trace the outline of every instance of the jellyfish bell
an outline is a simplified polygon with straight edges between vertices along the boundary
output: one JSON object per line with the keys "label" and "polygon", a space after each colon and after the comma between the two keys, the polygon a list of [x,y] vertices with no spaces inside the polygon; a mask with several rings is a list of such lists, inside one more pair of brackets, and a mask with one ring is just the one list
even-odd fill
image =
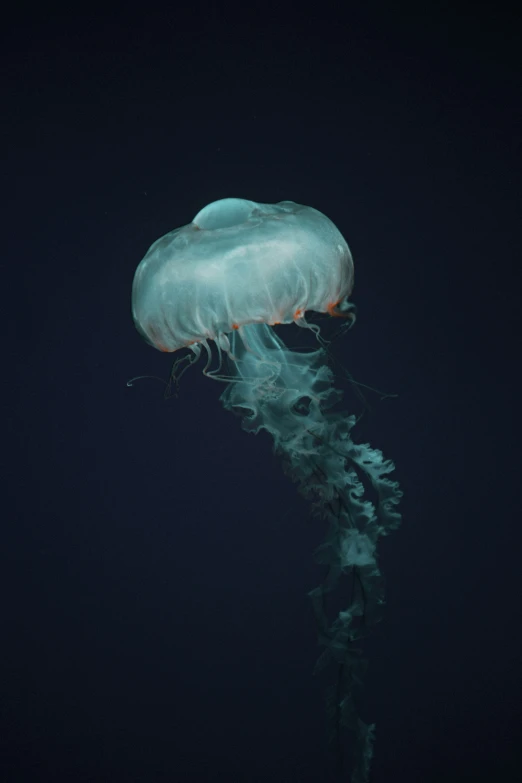
{"label": "jellyfish bell", "polygon": [[353,286],[353,261],[347,242],[331,220],[317,210],[288,201],[272,204],[262,204],[243,199],[225,198],[205,206],[189,224],[168,233],[153,244],[138,267],[134,279],[132,301],[133,317],[139,331],[148,342],[160,350],[169,352],[212,340],[229,352],[229,334],[251,324],[289,324],[307,325],[305,313],[309,310],[342,316]]}

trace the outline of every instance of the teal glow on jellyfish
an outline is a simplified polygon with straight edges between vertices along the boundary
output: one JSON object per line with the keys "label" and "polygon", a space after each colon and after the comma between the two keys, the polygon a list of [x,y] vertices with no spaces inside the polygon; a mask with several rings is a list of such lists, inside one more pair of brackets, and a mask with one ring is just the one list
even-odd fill
{"label": "teal glow on jellyfish", "polygon": [[[379,618],[385,597],[377,559],[377,540],[398,526],[401,518],[396,508],[402,494],[397,482],[387,477],[395,467],[377,449],[351,440],[356,417],[332,410],[343,394],[335,389],[318,327],[305,321],[308,310],[352,318],[354,312],[348,299],[353,286],[353,262],[347,243],[334,224],[318,210],[287,201],[272,205],[231,198],[210,203],[187,225],[170,232],[152,245],[136,271],[133,287],[133,316],[138,330],[150,344],[167,353],[188,347],[188,364],[194,363],[205,352],[204,374],[227,385],[220,398],[225,408],[241,414],[244,429],[253,433],[268,429],[285,469],[312,504],[313,512],[328,523],[327,537],[317,551],[317,560],[328,568],[324,581],[310,592],[323,649],[315,670],[331,664],[336,676],[328,691],[328,708],[342,773],[342,730],[354,732],[351,751],[352,783],[367,782],[373,750],[374,726],[361,721],[356,706],[356,692],[364,670],[359,641]],[[288,349],[271,326],[291,323],[315,331],[319,349],[308,353]],[[328,597],[344,588],[347,593],[346,606],[333,617],[328,612]],[[182,359],[175,366],[178,377]]]}

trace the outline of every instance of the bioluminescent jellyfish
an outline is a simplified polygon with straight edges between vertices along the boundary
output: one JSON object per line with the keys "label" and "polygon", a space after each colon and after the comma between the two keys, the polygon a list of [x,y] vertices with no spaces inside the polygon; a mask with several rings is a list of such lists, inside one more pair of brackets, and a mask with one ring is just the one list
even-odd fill
{"label": "bioluminescent jellyfish", "polygon": [[[134,321],[140,333],[153,346],[166,353],[188,348],[187,356],[174,364],[173,380],[205,353],[204,375],[226,385],[220,399],[226,409],[240,414],[245,431],[256,433],[263,429],[269,432],[286,471],[312,505],[314,515],[326,521],[326,537],[315,556],[326,568],[324,581],[310,592],[323,650],[316,665],[316,672],[330,664],[335,675],[326,695],[333,736],[342,773],[344,732],[351,731],[351,781],[357,783],[367,782],[373,752],[374,726],[361,720],[357,692],[365,666],[360,647],[362,638],[380,617],[385,592],[377,560],[377,541],[401,523],[397,505],[402,494],[397,482],[388,478],[395,466],[376,449],[352,440],[356,417],[336,410],[343,393],[334,388],[326,344],[317,325],[307,321],[306,312],[313,311],[353,319],[354,309],[349,300],[354,278],[353,261],[347,242],[331,220],[317,210],[287,200],[273,205],[228,197],[205,206],[190,223],[167,234],[153,244],[137,268],[133,285],[132,304]],[[277,324],[295,324],[316,334],[318,348],[308,352],[288,349],[273,327]],[[344,607],[332,614],[328,609],[330,597],[346,595]]]}

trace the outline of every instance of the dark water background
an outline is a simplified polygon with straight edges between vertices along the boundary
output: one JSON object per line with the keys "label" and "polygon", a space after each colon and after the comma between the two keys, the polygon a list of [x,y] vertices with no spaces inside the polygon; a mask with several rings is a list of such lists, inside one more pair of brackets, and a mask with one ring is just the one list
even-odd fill
{"label": "dark water background", "polygon": [[2,588],[0,779],[6,783],[53,781],[300,783],[329,780],[320,683],[311,674],[318,649],[308,592],[321,576],[312,554],[325,532],[282,472],[266,435],[248,436],[218,402],[221,389],[194,368],[183,379],[180,397],[164,401],[159,381],[125,386],[132,375],[168,376],[172,361],[141,342],[130,317],[130,291],[135,267],[155,238],[189,221],[205,203],[230,195],[273,203],[287,198],[316,207],[332,218],[349,241],[355,258],[358,322],[335,346],[336,356],[359,381],[399,395],[373,405],[358,434],[394,459],[404,492],[402,528],[381,543],[380,562],[388,583],[385,618],[365,645],[369,660],[363,715],[378,724],[372,783],[522,780],[520,743],[521,705],[520,322],[520,72],[518,20],[498,7],[469,16],[457,10],[362,6],[335,11],[245,7],[239,12],[195,5],[189,10],[30,12],[7,19],[2,33],[4,246],[2,256],[4,478],[0,572]]}

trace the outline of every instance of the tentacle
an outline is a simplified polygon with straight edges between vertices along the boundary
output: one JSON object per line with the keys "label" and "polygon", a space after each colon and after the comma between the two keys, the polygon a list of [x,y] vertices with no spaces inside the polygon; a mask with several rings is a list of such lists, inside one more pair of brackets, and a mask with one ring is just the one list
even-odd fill
{"label": "tentacle", "polygon": [[[365,667],[360,641],[380,618],[384,601],[384,585],[377,561],[377,541],[400,524],[397,508],[401,495],[398,483],[387,478],[394,468],[393,463],[384,459],[382,453],[366,444],[357,444],[351,439],[356,418],[331,410],[342,394],[333,388],[333,375],[326,362],[327,356],[324,350],[307,353],[289,351],[267,325],[250,325],[232,336],[232,351],[239,363],[230,367],[239,382],[229,385],[221,399],[226,409],[237,410],[244,416],[243,427],[254,434],[264,428],[273,435],[276,450],[282,457],[285,470],[297,484],[301,493],[311,501],[313,511],[330,525],[325,540],[317,551],[317,560],[328,568],[324,581],[310,592],[318,627],[320,644],[325,648],[317,662],[316,673],[332,663],[336,668],[336,680],[327,692],[329,714],[333,722],[339,767],[344,768],[342,735],[346,728],[355,736],[352,751],[352,783],[367,783],[373,750],[374,726],[361,721],[356,702]],[[343,585],[348,588],[346,607],[331,618],[328,609],[328,596]]]}

